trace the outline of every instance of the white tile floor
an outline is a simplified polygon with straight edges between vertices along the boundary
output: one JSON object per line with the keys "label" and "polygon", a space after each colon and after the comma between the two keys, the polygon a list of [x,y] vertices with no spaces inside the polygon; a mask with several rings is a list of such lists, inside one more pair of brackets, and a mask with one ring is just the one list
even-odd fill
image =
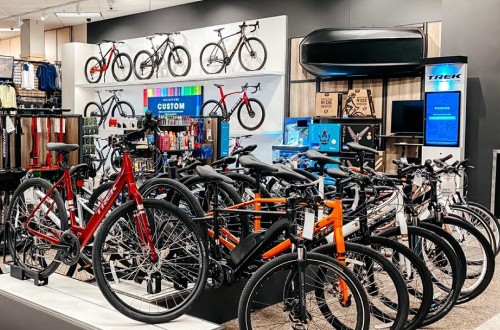
{"label": "white tile floor", "polygon": [[186,315],[179,318],[169,323],[153,325],[144,324],[131,320],[114,309],[106,300],[96,286],[71,279],[67,277],[55,274],[51,276],[47,286],[35,287],[31,280],[21,281],[13,278],[6,274],[0,276],[0,294],[16,300],[43,311],[83,327],[106,330],[136,329],[141,330],[176,330],[223,329],[219,325]]}

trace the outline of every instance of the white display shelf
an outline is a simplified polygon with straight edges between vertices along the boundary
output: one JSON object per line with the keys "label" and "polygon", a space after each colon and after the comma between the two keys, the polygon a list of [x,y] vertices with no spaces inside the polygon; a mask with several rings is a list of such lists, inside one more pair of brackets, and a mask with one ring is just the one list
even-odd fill
{"label": "white display shelf", "polygon": [[98,88],[96,89],[115,87],[141,86],[191,82],[203,82],[233,79],[249,78],[270,77],[281,77],[285,75],[285,72],[277,71],[244,71],[246,72],[230,73],[224,74],[224,73],[213,75],[207,75],[209,74],[194,76],[172,77],[144,80],[137,80],[132,77],[127,81],[123,82],[101,82],[93,84],[85,83],[75,84],[76,87],[89,88]]}
{"label": "white display shelf", "polygon": [[[114,309],[106,300],[96,285],[85,283],[57,274],[50,275],[48,286],[35,287],[32,280],[21,281],[13,278],[8,274],[0,275],[0,304],[5,297],[10,303],[6,305],[15,308],[21,305],[37,312],[32,314],[32,318],[38,315],[42,315],[45,326],[52,322],[46,320],[53,319],[54,325],[59,324],[63,321],[78,328],[116,330],[128,328],[133,329],[148,329],[155,330],[166,329],[171,330],[224,329],[219,325],[205,321],[195,317],[184,315],[169,323],[151,325],[138,322],[128,318]],[[9,310],[2,310],[3,323],[9,325],[20,320],[9,320]],[[36,320],[29,321],[36,324]]]}

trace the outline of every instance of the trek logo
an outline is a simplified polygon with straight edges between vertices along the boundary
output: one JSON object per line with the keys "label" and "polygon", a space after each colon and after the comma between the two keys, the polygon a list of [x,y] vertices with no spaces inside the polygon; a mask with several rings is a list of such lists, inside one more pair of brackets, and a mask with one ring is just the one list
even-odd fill
{"label": "trek logo", "polygon": [[457,74],[445,75],[428,75],[428,80],[448,80],[457,79],[461,79],[461,73]]}
{"label": "trek logo", "polygon": [[109,201],[114,192],[117,188],[114,185],[106,195],[104,199],[101,204],[100,204],[98,209],[96,211],[97,214],[99,214],[103,211],[104,207]]}

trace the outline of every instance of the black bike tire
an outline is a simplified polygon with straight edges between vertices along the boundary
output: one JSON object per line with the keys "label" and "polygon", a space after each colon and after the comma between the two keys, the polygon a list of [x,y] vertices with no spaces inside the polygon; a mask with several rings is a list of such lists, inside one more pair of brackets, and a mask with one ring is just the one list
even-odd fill
{"label": "black bike tire", "polygon": [[88,58],[85,64],[84,71],[85,77],[88,82],[92,84],[93,83],[98,83],[102,77],[103,72],[100,69],[98,72],[98,78],[94,81],[89,78],[88,66],[89,64],[92,60],[96,60],[99,65],[100,68],[102,68],[101,60],[98,58],[94,56]]}
{"label": "black bike tire", "polygon": [[[189,52],[185,47],[181,46],[176,46],[171,49],[171,50],[169,54],[167,62],[167,66],[171,75],[174,77],[182,76],[186,76],[189,72],[191,67],[191,57]],[[172,68],[173,52],[177,51],[181,50],[185,52],[187,56],[188,64],[186,71],[181,74],[175,74]]]}
{"label": "black bike tire", "polygon": [[[117,111],[119,115],[125,118],[128,118],[135,117],[135,110],[134,108],[129,102],[120,100],[113,106],[111,115],[112,115],[113,118],[116,118],[115,115]],[[123,110],[123,107],[124,105],[130,109],[131,115],[127,115],[127,112],[129,111]],[[119,106],[121,107],[122,111],[119,110]]]}
{"label": "black bike tire", "polygon": [[[403,329],[407,321],[409,309],[409,299],[408,292],[406,289],[406,284],[402,277],[402,276],[392,262],[387,259],[376,251],[366,246],[357,243],[349,242],[345,242],[346,258],[348,258],[350,252],[358,253],[367,257],[373,260],[382,266],[383,271],[385,271],[391,280],[397,292],[398,301],[397,304],[397,314],[396,319],[392,322],[391,329]],[[336,248],[336,244],[327,244],[318,247],[311,251],[331,256],[335,256],[337,251]],[[371,296],[367,291],[369,300]],[[325,310],[321,309],[323,315]],[[378,294],[374,294],[374,296],[378,296]],[[392,300],[390,303],[394,303]]]}
{"label": "black bike tire", "polygon": [[[239,329],[246,330],[253,328],[249,322],[248,317],[251,312],[249,307],[249,303],[254,291],[266,281],[269,275],[276,270],[286,268],[290,268],[291,273],[297,263],[297,253],[293,252],[277,257],[260,267],[250,278],[246,284],[240,297],[238,308],[238,317]],[[365,330],[369,329],[369,321],[370,315],[367,295],[362,285],[352,272],[332,258],[321,254],[311,252],[307,254],[307,259],[303,262],[308,263],[313,262],[325,267],[330,267],[334,269],[336,273],[341,274],[344,280],[349,281],[349,290],[356,301],[358,307],[356,316],[358,325],[355,330]]]}
{"label": "black bike tire", "polygon": [[[121,168],[122,160],[122,156],[118,148],[114,148],[110,156],[111,162],[111,166],[115,172],[120,172]],[[117,159],[117,163],[118,161],[120,165],[119,167],[115,162],[115,158]]]}
{"label": "black bike tire", "polygon": [[[429,325],[438,321],[448,314],[453,308],[460,295],[460,290],[463,283],[462,272],[462,268],[455,253],[448,243],[444,239],[428,230],[418,227],[412,226],[408,226],[408,232],[410,237],[417,235],[433,242],[434,244],[439,246],[440,250],[444,253],[449,261],[453,271],[452,278],[451,293],[447,296],[446,301],[442,304],[440,309],[431,308],[427,317],[421,324],[422,327]],[[401,237],[400,227],[394,227],[377,234],[380,236],[394,239],[395,238]]]}
{"label": "black bike tire", "polygon": [[[494,234],[493,230],[485,219],[473,209],[468,207],[464,205],[450,205],[451,211],[456,210],[459,212],[463,212],[458,214],[450,213],[447,215],[452,217],[456,216],[463,220],[464,220],[470,223],[479,230],[480,229],[476,227],[482,227],[481,232],[489,242],[492,248],[495,252],[498,245]],[[469,216],[474,217],[474,221],[477,221],[477,223],[472,223],[461,215],[466,215],[465,214]]]}
{"label": "black bike tire", "polygon": [[[226,67],[225,60],[225,53],[222,47],[216,43],[207,43],[202,49],[200,53],[200,65],[203,71],[207,74],[217,74],[221,72]],[[223,58],[221,59],[223,62],[219,70],[214,72],[209,72],[205,69],[203,61],[203,55],[204,51],[210,47],[211,46],[218,48],[223,56]]]}
{"label": "black bike tire", "polygon": [[133,210],[137,207],[134,202],[130,201],[121,206],[108,215],[97,233],[95,240],[92,254],[92,258],[94,267],[94,275],[99,288],[108,302],[119,311],[128,317],[138,321],[153,324],[168,322],[173,320],[181,316],[187,312],[193,307],[193,303],[197,300],[202,293],[207,279],[208,257],[205,245],[195,224],[185,215],[174,206],[164,201],[157,200],[144,199],[143,204],[147,213],[148,207],[156,207],[168,210],[178,218],[186,228],[199,238],[197,246],[199,250],[198,257],[202,259],[200,267],[200,275],[197,280],[196,287],[188,302],[183,302],[179,309],[156,315],[142,313],[136,309],[123,303],[110,289],[103,273],[103,269],[101,257],[102,247],[105,243],[108,232],[115,221],[119,220],[123,214]]}
{"label": "black bike tire", "polygon": [[[215,100],[209,100],[205,102],[204,102],[201,108],[200,113],[202,116],[207,116],[205,117],[212,116],[223,115],[222,106],[220,103]],[[207,114],[205,109],[212,109],[210,110],[209,110]],[[211,106],[209,105],[213,105],[213,109]],[[220,114],[218,113],[220,108]]]}
{"label": "black bike tire", "polygon": [[254,98],[248,98],[248,105],[253,108],[254,107],[250,104],[254,102],[261,108],[262,112],[262,117],[257,125],[253,126],[250,126],[246,125],[246,124],[242,118],[242,110],[245,105],[246,108],[246,106],[245,102],[242,102],[238,108],[237,113],[237,115],[239,123],[244,129],[252,131],[256,130],[261,127],[264,121],[266,116],[265,109],[262,103],[258,100]]}
{"label": "black bike tire", "polygon": [[[7,219],[10,223],[10,227],[12,230],[14,225],[11,220],[12,216],[13,208],[18,198],[22,196],[26,190],[38,185],[46,191],[48,191],[52,188],[52,184],[46,180],[41,178],[31,178],[22,182],[18,188],[14,192],[9,206]],[[8,241],[8,248],[15,264],[21,268],[30,269],[24,265],[20,264],[18,259],[13,251],[16,251],[16,242],[12,242],[13,237],[11,237],[9,229],[6,232],[6,238]],[[42,270],[38,270],[41,277],[47,277],[56,271],[60,264],[60,262],[56,261],[60,255],[59,251],[52,262]],[[54,200],[58,210],[66,210],[65,204],[59,191],[56,189],[50,197]],[[68,218],[66,212],[60,212],[59,217],[61,228],[59,229],[63,232],[68,230]]]}
{"label": "black bike tire", "polygon": [[91,117],[91,114],[88,113],[89,110],[88,109],[91,105],[95,105],[98,109],[100,114],[94,117],[99,117],[98,126],[101,126],[105,121],[105,112],[101,105],[96,102],[92,101],[88,103],[87,103],[84,109],[84,117]]}
{"label": "black bike tire", "polygon": [[[130,77],[132,73],[132,67],[133,63],[131,58],[127,53],[119,52],[116,56],[112,64],[111,70],[114,78],[117,82],[122,82],[127,81]],[[127,74],[126,74],[124,78],[118,78],[116,73],[115,71],[115,67],[117,64],[118,59],[121,59],[123,62],[123,58],[127,60],[129,64],[129,70]]]}
{"label": "black bike tire", "polygon": [[[151,78],[152,77],[156,67],[156,62],[155,64],[154,58],[149,51],[145,50],[140,50],[135,56],[133,62],[134,70],[134,74],[138,80],[146,80]],[[141,55],[146,53],[148,57],[148,61],[151,61],[151,69],[150,73],[144,76],[142,75],[138,72],[138,68],[136,67],[140,55]]]}
{"label": "black bike tire", "polygon": [[[246,38],[246,42],[242,43],[239,49],[238,54],[239,61],[241,66],[247,71],[257,71],[262,69],[265,64],[267,60],[267,50],[265,44],[258,38],[254,37]],[[262,62],[258,68],[254,69],[250,69],[246,67],[243,63],[241,56],[243,48],[244,46],[245,48],[245,43],[251,42],[249,41],[254,41],[258,43],[263,47],[264,53],[264,58]]]}
{"label": "black bike tire", "polygon": [[486,207],[478,203],[468,201],[467,204],[470,207],[481,215],[481,212],[483,212],[485,216],[489,218],[488,222],[489,221],[491,221],[490,226],[493,231],[493,232],[497,234],[495,235],[497,244],[496,251],[495,250],[496,255],[498,255],[500,251],[500,222],[496,216]]}

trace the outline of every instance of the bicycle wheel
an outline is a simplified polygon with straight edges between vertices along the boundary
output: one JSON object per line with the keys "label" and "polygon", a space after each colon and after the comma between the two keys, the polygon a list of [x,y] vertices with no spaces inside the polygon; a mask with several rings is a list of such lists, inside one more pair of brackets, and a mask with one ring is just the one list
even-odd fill
{"label": "bicycle wheel", "polygon": [[[395,266],[383,256],[370,248],[356,243],[345,242],[346,256],[346,265],[360,281],[368,295],[371,316],[370,323],[370,329],[390,328],[391,329],[403,329],[407,320],[409,311],[409,297],[405,282]],[[337,251],[335,244],[327,244],[314,249],[313,252],[319,253],[331,256],[335,256]],[[327,318],[334,313],[326,306],[320,312]]]}
{"label": "bicycle wheel", "polygon": [[201,114],[204,116],[221,116],[223,112],[222,107],[220,103],[214,100],[211,100],[204,102],[201,109]]}
{"label": "bicycle wheel", "polygon": [[113,76],[116,81],[119,82],[127,81],[130,77],[132,72],[132,61],[129,55],[125,53],[118,53],[113,62],[111,67]]}
{"label": "bicycle wheel", "polygon": [[118,148],[114,148],[112,152],[111,153],[110,159],[111,163],[111,166],[115,172],[120,172],[122,164],[123,157],[122,156],[120,153]]}
{"label": "bicycle wheel", "polygon": [[256,71],[262,69],[266,62],[267,58],[267,52],[266,48],[264,44],[259,38],[251,37],[241,44],[238,55],[241,66],[247,71]]}
{"label": "bicycle wheel", "polygon": [[175,77],[180,76],[186,76],[190,70],[191,64],[191,58],[189,52],[185,47],[181,46],[175,46],[170,52],[168,58],[167,64],[170,74]]}
{"label": "bicycle wheel", "polygon": [[488,222],[476,212],[470,208],[466,206],[462,205],[450,205],[451,212],[447,215],[452,217],[457,216],[459,219],[464,220],[473,225],[476,229],[480,231],[483,236],[487,239],[491,247],[496,251],[497,244],[493,230],[490,226]]}
{"label": "bicycle wheel", "polygon": [[243,102],[238,109],[237,115],[239,123],[244,129],[253,131],[258,129],[263,123],[265,118],[265,111],[264,107],[260,101],[253,98],[248,98],[248,105]]}
{"label": "bicycle wheel", "polygon": [[113,106],[111,116],[116,119],[115,115],[118,115],[125,118],[134,118],[135,116],[135,110],[131,104],[129,102],[125,101],[119,101]]}
{"label": "bicycle wheel", "polygon": [[495,255],[489,243],[482,233],[471,224],[466,221],[449,217],[444,217],[443,222],[445,229],[452,234],[459,243],[466,257],[466,278],[461,290],[457,304],[461,304],[470,301],[482,293],[488,286],[492,279],[495,268]]}
{"label": "bicycle wheel", "polygon": [[[434,298],[432,306],[426,319],[422,322],[421,326],[426,326],[435,322],[442,318],[449,313],[458,299],[463,282],[462,269],[456,255],[451,247],[439,236],[425,229],[408,225],[408,239],[410,247],[413,251],[426,265],[432,277]],[[401,236],[400,227],[394,227],[378,234],[380,236],[398,240]]]}
{"label": "bicycle wheel", "polygon": [[105,163],[105,160],[104,155],[103,155],[101,150],[96,149],[95,153],[94,155],[90,155],[90,159],[91,163],[97,173]]}
{"label": "bicycle wheel", "polygon": [[[243,330],[250,329],[325,329],[329,328],[340,329],[369,329],[369,321],[370,315],[367,295],[358,279],[345,267],[341,265],[334,259],[323,254],[307,253],[307,259],[300,263],[303,273],[299,275],[299,264],[296,253],[291,253],[277,257],[259,268],[246,284],[239,302],[238,314],[239,328]],[[342,294],[338,287],[339,280],[345,281],[350,295],[349,304],[341,304]],[[300,275],[305,281],[305,297],[301,297],[295,286]],[[300,321],[300,301],[304,301],[307,323]],[[322,312],[327,307],[332,313],[326,319]]]}
{"label": "bicycle wheel", "polygon": [[135,55],[133,63],[134,67],[134,74],[138,79],[143,80],[151,78],[153,74],[154,70],[156,66],[154,60],[150,52],[146,50],[141,50]]}
{"label": "bicycle wheel", "polygon": [[200,53],[200,64],[203,71],[207,74],[215,74],[219,73],[223,70],[226,65],[225,60],[226,56],[224,51],[221,46],[215,43],[209,43],[204,46]]}
{"label": "bicycle wheel", "polygon": [[31,178],[26,180],[18,187],[14,193],[9,207],[7,220],[10,224],[6,232],[9,250],[14,263],[22,268],[38,271],[43,277],[47,277],[57,269],[60,263],[61,252],[54,249],[50,248],[50,243],[32,234],[24,227],[23,223],[40,204],[40,206],[29,222],[29,228],[49,237],[58,239],[68,228],[68,219],[65,204],[60,194],[57,189],[52,191],[47,199],[41,204],[40,203],[52,186],[48,181],[40,178]]}
{"label": "bicycle wheel", "polygon": [[487,208],[480,204],[473,202],[467,202],[467,206],[473,210],[483,218],[488,224],[492,230],[495,238],[496,244],[495,254],[497,255],[500,251],[500,222],[492,212]]}
{"label": "bicycle wheel", "polygon": [[163,201],[144,199],[144,206],[150,225],[151,234],[159,260],[153,263],[139,238],[134,219],[137,207],[132,201],[124,204],[109,215],[102,224],[94,242],[92,258],[94,265],[94,274],[98,285],[107,301],[123,314],[135,320],[151,324],[171,321],[187,312],[202,292],[206,283],[208,260],[205,245],[192,221],[176,207]]}
{"label": "bicycle wheel", "polygon": [[95,102],[90,102],[85,106],[84,111],[84,117],[97,117],[98,126],[102,126],[105,122],[106,116],[102,106]]}
{"label": "bicycle wheel", "polygon": [[90,83],[98,83],[100,80],[102,76],[102,64],[100,59],[96,57],[92,56],[86,61],[84,70],[86,80]]}

